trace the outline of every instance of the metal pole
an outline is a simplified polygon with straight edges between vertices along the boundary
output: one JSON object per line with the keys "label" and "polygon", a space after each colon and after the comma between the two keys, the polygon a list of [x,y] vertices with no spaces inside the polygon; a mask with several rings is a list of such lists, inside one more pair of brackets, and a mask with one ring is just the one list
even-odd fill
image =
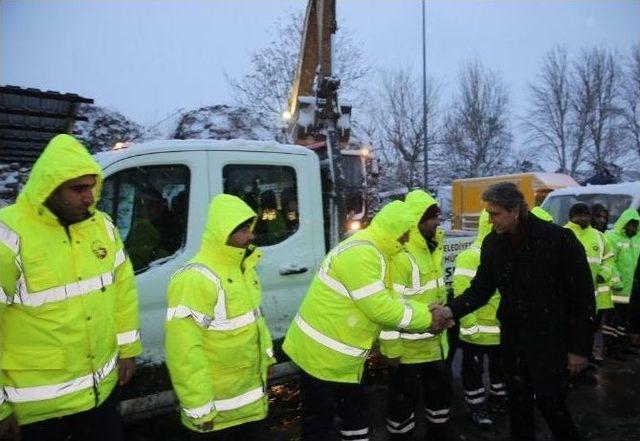
{"label": "metal pole", "polygon": [[422,34],[423,56],[423,131],[423,143],[424,177],[424,189],[428,192],[428,178],[429,174],[428,157],[428,135],[427,112],[427,99],[426,95],[427,91],[426,63],[426,0],[422,0]]}

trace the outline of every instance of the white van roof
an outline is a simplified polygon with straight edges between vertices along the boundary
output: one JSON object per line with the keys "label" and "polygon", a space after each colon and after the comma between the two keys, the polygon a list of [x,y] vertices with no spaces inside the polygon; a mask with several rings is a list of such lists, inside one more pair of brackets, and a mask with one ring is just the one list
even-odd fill
{"label": "white van roof", "polygon": [[564,195],[600,194],[626,194],[632,196],[640,196],[640,181],[635,182],[632,182],[616,184],[600,185],[591,185],[576,187],[568,187],[555,190],[550,193],[548,197]]}
{"label": "white van roof", "polygon": [[175,151],[224,151],[263,152],[302,155],[316,155],[312,150],[302,146],[283,144],[273,141],[260,141],[239,139],[225,140],[193,139],[185,140],[169,139],[171,140],[156,140],[148,142],[136,144],[131,144],[125,148],[116,149],[95,154],[96,160],[103,166],[107,165],[125,158],[134,156]]}

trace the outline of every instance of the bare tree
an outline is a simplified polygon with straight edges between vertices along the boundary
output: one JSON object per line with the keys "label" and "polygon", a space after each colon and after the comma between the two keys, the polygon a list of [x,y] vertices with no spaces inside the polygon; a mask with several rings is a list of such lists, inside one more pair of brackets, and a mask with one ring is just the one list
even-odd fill
{"label": "bare tree", "polygon": [[632,47],[630,59],[629,59],[624,72],[624,78],[622,92],[622,104],[623,128],[628,140],[634,147],[638,155],[640,155],[640,44]]}
{"label": "bare tree", "polygon": [[528,135],[527,143],[545,154],[545,158],[557,165],[558,172],[574,174],[584,159],[583,144],[572,143],[572,131],[574,124],[571,103],[571,75],[566,48],[556,47],[545,55],[541,71],[538,75],[536,84],[529,84],[530,100],[530,107],[522,123],[522,127]]}
{"label": "bare tree", "polygon": [[[280,116],[287,107],[290,90],[295,76],[302,34],[303,16],[300,11],[290,12],[276,23],[273,39],[267,46],[255,51],[251,57],[251,71],[238,80],[227,77],[237,104],[267,117],[268,121],[278,126]],[[342,27],[336,34],[334,45],[334,58],[333,65],[335,76],[341,79],[341,96],[343,101],[351,101],[354,105],[359,97],[360,90],[358,86],[359,81],[364,78],[369,69],[364,60],[363,53],[354,42],[351,32]]]}
{"label": "bare tree", "polygon": [[499,76],[495,73],[485,69],[478,60],[463,65],[459,74],[458,84],[459,90],[451,105],[452,109],[445,119],[439,154],[440,170],[451,179],[491,175],[504,171],[510,152],[512,137],[509,126],[508,115],[508,92]]}
{"label": "bare tree", "polygon": [[621,113],[619,101],[620,95],[620,68],[615,61],[612,53],[606,50],[598,48],[584,50],[574,65],[575,96],[574,101],[574,109],[576,113],[576,141],[582,141],[585,134],[580,131],[585,128],[589,143],[588,147],[589,161],[596,171],[607,169],[610,164],[614,164],[624,151],[621,136],[620,117]]}
{"label": "bare tree", "polygon": [[[377,141],[381,146],[380,151],[384,161],[383,166],[385,175],[392,176],[403,185],[411,188],[421,185],[424,153],[424,131],[422,97],[422,87],[406,69],[382,73],[380,95],[371,100],[377,104],[373,108],[371,119],[375,123]],[[439,89],[433,80],[428,80],[426,93],[427,105],[428,148],[433,149],[438,135],[436,124],[438,111]]]}

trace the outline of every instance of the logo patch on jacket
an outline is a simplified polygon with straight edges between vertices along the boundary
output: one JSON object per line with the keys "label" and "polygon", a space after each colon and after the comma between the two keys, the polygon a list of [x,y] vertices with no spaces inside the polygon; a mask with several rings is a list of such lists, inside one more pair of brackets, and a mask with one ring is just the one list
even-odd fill
{"label": "logo patch on jacket", "polygon": [[97,240],[92,243],[91,248],[92,251],[97,258],[102,260],[103,259],[108,255],[108,252],[106,248],[103,244],[103,243]]}

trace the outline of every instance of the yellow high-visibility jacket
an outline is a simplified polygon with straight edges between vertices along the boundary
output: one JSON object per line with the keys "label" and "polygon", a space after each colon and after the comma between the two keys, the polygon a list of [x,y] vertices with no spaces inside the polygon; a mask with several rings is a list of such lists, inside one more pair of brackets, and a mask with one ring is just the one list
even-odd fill
{"label": "yellow high-visibility jacket", "polygon": [[[435,238],[436,246],[432,252],[417,226],[411,229],[409,240],[404,246],[402,251],[392,257],[392,275],[394,291],[405,301],[411,300],[422,304],[426,307],[437,302],[441,304],[446,304],[446,286],[444,282],[443,252],[444,232],[438,228]],[[381,331],[380,336],[380,352],[390,358],[400,358],[400,363],[405,364],[421,363],[446,359],[448,352],[447,333],[433,334],[429,332],[415,333],[410,333],[398,331]],[[430,207],[436,204],[435,199],[422,190],[415,190],[407,194],[405,201],[418,218]]]}
{"label": "yellow high-visibility jacket", "polygon": [[166,360],[173,385],[180,402],[182,423],[190,429],[198,432],[208,431],[201,425],[212,421],[214,431],[266,418],[268,403],[266,391],[268,366],[274,363],[271,338],[264,318],[260,312],[262,293],[255,267],[262,254],[255,248],[243,249],[227,245],[228,238],[236,227],[257,215],[245,202],[235,196],[222,194],[215,197],[211,202],[201,247],[199,253],[173,276],[168,287],[168,307],[165,325]]}
{"label": "yellow high-visibility jacket", "polygon": [[99,166],[85,148],[69,134],[54,137],[34,165],[28,180],[16,203],[0,210],[0,419],[14,412],[21,425],[85,411],[101,404],[109,395],[117,383],[117,358],[132,358],[142,353],[139,329],[138,302],[133,271],[117,230],[106,215],[91,206],[89,218],[65,228],[44,204],[53,191],[65,181],[89,174],[96,175],[95,200],[99,198],[103,175]]}
{"label": "yellow high-visibility jacket", "polygon": [[394,201],[383,208],[374,218],[370,226],[342,242],[326,256],[310,287],[297,315],[289,328],[282,348],[300,368],[310,375],[325,381],[352,383],[360,382],[366,358],[382,329],[403,329],[412,332],[424,332],[431,323],[431,315],[426,306],[415,302],[404,302],[393,292],[389,266],[391,256],[402,249],[397,239],[418,221],[403,201]]}

